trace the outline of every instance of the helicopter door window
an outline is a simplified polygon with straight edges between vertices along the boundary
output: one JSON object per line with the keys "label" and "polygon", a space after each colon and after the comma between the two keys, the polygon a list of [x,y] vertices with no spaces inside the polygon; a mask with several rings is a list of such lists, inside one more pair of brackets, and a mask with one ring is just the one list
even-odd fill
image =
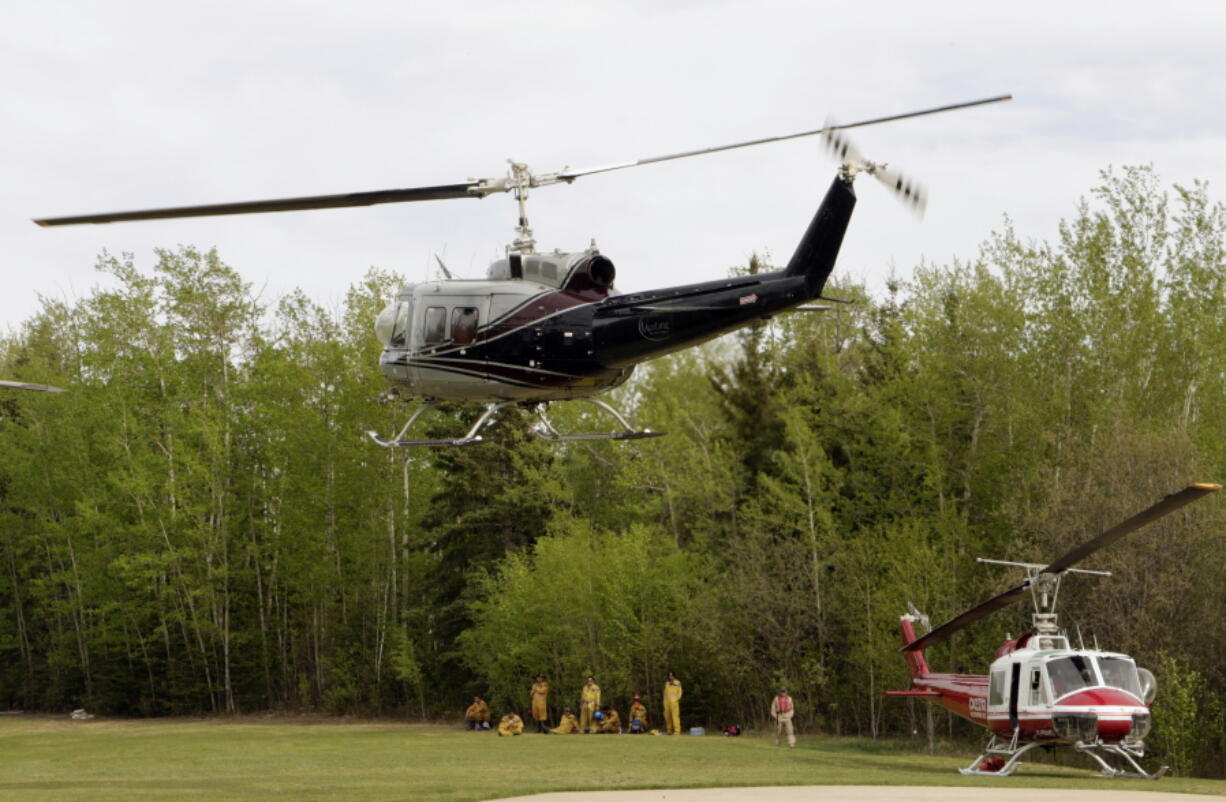
{"label": "helicopter door window", "polygon": [[1029,682],[1030,692],[1030,705],[1035,706],[1044,703],[1042,689],[1042,675],[1041,668],[1037,667],[1033,667],[1030,672],[1030,678]]}
{"label": "helicopter door window", "polygon": [[992,673],[990,681],[989,694],[989,706],[996,707],[1004,706],[1004,690],[1007,680],[1007,672],[1003,670]]}
{"label": "helicopter door window", "polygon": [[477,329],[479,324],[479,310],[475,307],[457,307],[452,310],[451,327],[452,341],[457,344],[468,344],[475,341]]}
{"label": "helicopter door window", "polygon": [[426,307],[424,319],[424,336],[423,340],[426,345],[446,342],[446,323],[446,307]]}

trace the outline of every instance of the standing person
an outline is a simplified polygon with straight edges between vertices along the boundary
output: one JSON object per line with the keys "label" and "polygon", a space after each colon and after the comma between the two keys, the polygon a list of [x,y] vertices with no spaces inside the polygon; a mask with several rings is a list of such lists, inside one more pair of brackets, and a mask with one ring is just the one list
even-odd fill
{"label": "standing person", "polygon": [[642,696],[639,694],[635,694],[629,712],[629,717],[628,732],[632,734],[640,734],[647,731],[649,724],[649,718],[647,708],[642,703]]}
{"label": "standing person", "polygon": [[594,677],[589,675],[581,692],[581,699],[579,724],[581,733],[597,732],[597,726],[593,714],[599,709],[601,698],[601,689],[595,682]]}
{"label": "standing person", "polygon": [[771,717],[776,721],[775,745],[779,746],[781,742],[781,736],[786,734],[789,748],[795,748],[796,740],[792,721],[794,713],[794,704],[792,699],[788,694],[786,687],[781,687],[773,700],[771,708]]}
{"label": "standing person", "polygon": [[550,686],[543,675],[538,674],[530,690],[532,715],[537,724],[537,733],[545,733],[548,728],[548,722],[547,699]]}
{"label": "standing person", "polygon": [[481,697],[475,696],[471,704],[465,712],[466,729],[473,730],[488,729],[490,722],[490,709],[487,703]]}
{"label": "standing person", "polygon": [[682,695],[682,686],[674,673],[670,670],[664,687],[663,698],[665,726],[666,733],[670,735],[681,735],[680,711],[679,704]]}

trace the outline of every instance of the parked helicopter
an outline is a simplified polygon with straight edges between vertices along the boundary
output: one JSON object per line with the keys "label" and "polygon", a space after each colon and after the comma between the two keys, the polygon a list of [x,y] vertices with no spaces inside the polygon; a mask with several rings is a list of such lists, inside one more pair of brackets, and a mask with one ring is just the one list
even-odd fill
{"label": "parked helicopter", "polygon": [[[814,130],[578,170],[534,173],[524,164],[510,160],[509,176],[439,186],[38,219],[37,225],[48,226],[345,207],[400,202],[485,197],[496,192],[512,192],[520,208],[516,236],[505,257],[490,265],[485,281],[447,279],[405,285],[378,317],[374,330],[384,347],[379,365],[392,388],[385,397],[417,397],[426,401],[390,440],[368,433],[381,446],[449,446],[481,442],[480,432],[500,409],[515,404],[532,407],[541,419],[533,433],[550,440],[635,439],[662,433],[636,429],[612,407],[593,396],[624,383],[638,363],[695,345],[785,311],[828,308],[809,304],[821,298],[856,200],[851,184],[859,172],[874,176],[919,214],[927,197],[915,183],[886,165],[867,161],[840,131],[1011,99],[1005,95],[841,125],[830,122]],[[525,208],[530,189],[604,172],[818,134],[842,165],[791,259],[783,270],[620,295],[614,290],[615,264],[594,246],[579,252],[538,252]],[[464,436],[440,439],[408,439],[408,431],[424,412],[447,400],[484,403],[485,409]],[[560,434],[544,414],[552,400],[585,399],[616,418],[621,431]]]}
{"label": "parked helicopter", "polygon": [[[1105,775],[1157,779],[1167,772],[1167,766],[1154,773],[1146,772],[1136,761],[1144,756],[1144,739],[1152,727],[1149,706],[1156,692],[1155,676],[1122,653],[1071,647],[1066,634],[1057,627],[1055,609],[1061,577],[1068,572],[1109,576],[1108,572],[1071,568],[1081,560],[1151,522],[1219,489],[1221,485],[1198,483],[1169,496],[1046,565],[982,559],[978,562],[1022,567],[1028,579],[917,638],[914,628],[917,621],[927,627],[927,618],[913,608],[899,619],[903,650],[912,681],[911,690],[884,692],[890,696],[921,697],[989,730],[991,737],[986,749],[960,773],[993,776],[1010,776],[1022,763],[1022,757],[1038,746],[1069,746],[1095,760]],[[930,672],[923,649],[1024,596],[1029,590],[1034,605],[1033,630],[1015,639],[1006,638],[985,676]],[[1105,756],[1120,757],[1131,770],[1112,767]]]}

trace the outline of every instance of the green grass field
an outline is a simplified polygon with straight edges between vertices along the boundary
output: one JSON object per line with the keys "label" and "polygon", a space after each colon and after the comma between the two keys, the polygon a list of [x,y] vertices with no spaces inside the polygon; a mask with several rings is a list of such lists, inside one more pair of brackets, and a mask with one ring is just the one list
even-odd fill
{"label": "green grass field", "polygon": [[499,738],[491,733],[466,733],[452,727],[384,722],[274,718],[69,721],[66,717],[0,716],[0,799],[111,800],[182,798],[216,800],[281,798],[389,800],[479,800],[549,791],[684,787],[815,784],[965,785],[1043,788],[1055,787],[1179,791],[1226,795],[1226,782],[1168,777],[1158,782],[1098,779],[1089,771],[1030,762],[1013,778],[960,777],[954,770],[974,756],[928,756],[907,743],[803,736],[796,750],[779,749],[766,737],[538,736]]}

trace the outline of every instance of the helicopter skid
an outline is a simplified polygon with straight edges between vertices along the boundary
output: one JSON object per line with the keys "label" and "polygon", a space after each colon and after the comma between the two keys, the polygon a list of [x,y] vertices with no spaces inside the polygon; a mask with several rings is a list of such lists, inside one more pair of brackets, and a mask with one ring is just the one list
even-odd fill
{"label": "helicopter skid", "polygon": [[614,417],[623,428],[621,431],[585,433],[559,433],[547,418],[543,409],[538,408],[539,423],[532,429],[532,433],[539,438],[554,442],[613,440],[630,440],[660,437],[667,433],[634,429],[625,418],[612,407],[599,399],[589,398],[576,399],[584,401],[601,409]]}
{"label": "helicopter skid", "polygon": [[[1088,756],[1099,765],[1103,777],[1126,777],[1155,780],[1159,779],[1169,771],[1167,765],[1152,773],[1145,771],[1135,760],[1143,755],[1142,745],[1111,744],[1096,741],[1092,743],[1077,742],[1070,745],[1077,751]],[[1008,744],[994,735],[985,749],[968,767],[959,770],[960,774],[999,777],[1011,776],[1022,764],[1022,757],[1035,747],[1055,744],[1068,746],[1068,741],[1032,741],[1019,747],[1016,736]],[[1120,757],[1129,764],[1131,770],[1120,769],[1110,765],[1100,752]],[[1004,762],[995,770],[980,768],[994,758]]]}
{"label": "helicopter skid", "polygon": [[[1004,741],[993,735],[984,751],[967,768],[959,769],[959,773],[966,775],[975,775],[1001,777],[1012,775],[1021,765],[1023,756],[1043,742],[1036,741],[1027,743],[1019,747],[1016,736],[1006,745]],[[1003,760],[1003,764],[996,770],[991,770],[979,768],[993,758]]]}
{"label": "helicopter skid", "polygon": [[429,401],[412,415],[394,438],[389,440],[383,438],[373,431],[367,431],[367,435],[378,445],[388,448],[464,446],[479,443],[485,440],[477,433],[490,422],[495,413],[514,402],[489,403],[478,419],[463,436],[454,438],[428,439],[406,439],[406,435],[415,422],[427,411],[434,408],[435,404]]}
{"label": "helicopter skid", "polygon": [[[365,432],[373,442],[384,448],[439,447],[466,446],[484,442],[484,438],[478,432],[491,423],[495,414],[503,408],[520,402],[514,400],[487,404],[484,411],[463,436],[452,438],[428,439],[406,439],[409,430],[424,413],[434,407],[434,402],[428,402],[414,412],[395,437],[387,440],[374,431]],[[592,404],[611,414],[623,427],[622,431],[583,433],[561,433],[550,423],[543,410],[538,407],[537,412],[540,421],[531,431],[535,437],[554,442],[609,440],[631,440],[658,437],[666,433],[634,429],[625,418],[609,405],[597,399],[582,398],[578,399]]]}
{"label": "helicopter skid", "polygon": [[[1159,779],[1169,771],[1169,766],[1163,766],[1153,773],[1147,772],[1137,763],[1135,758],[1143,756],[1143,747],[1132,748],[1123,744],[1105,744],[1100,742],[1092,744],[1084,744],[1079,742],[1073,746],[1078,751],[1087,755],[1097,762],[1102,770],[1102,776],[1111,777],[1129,777],[1133,778],[1155,780]],[[1132,767],[1131,771],[1116,768],[1110,765],[1096,750],[1100,750],[1120,757]]]}
{"label": "helicopter skid", "polygon": [[374,443],[385,448],[436,447],[464,446],[484,442],[484,438],[480,436],[443,439],[399,440],[386,440],[382,438],[374,431],[366,431],[368,435]]}

